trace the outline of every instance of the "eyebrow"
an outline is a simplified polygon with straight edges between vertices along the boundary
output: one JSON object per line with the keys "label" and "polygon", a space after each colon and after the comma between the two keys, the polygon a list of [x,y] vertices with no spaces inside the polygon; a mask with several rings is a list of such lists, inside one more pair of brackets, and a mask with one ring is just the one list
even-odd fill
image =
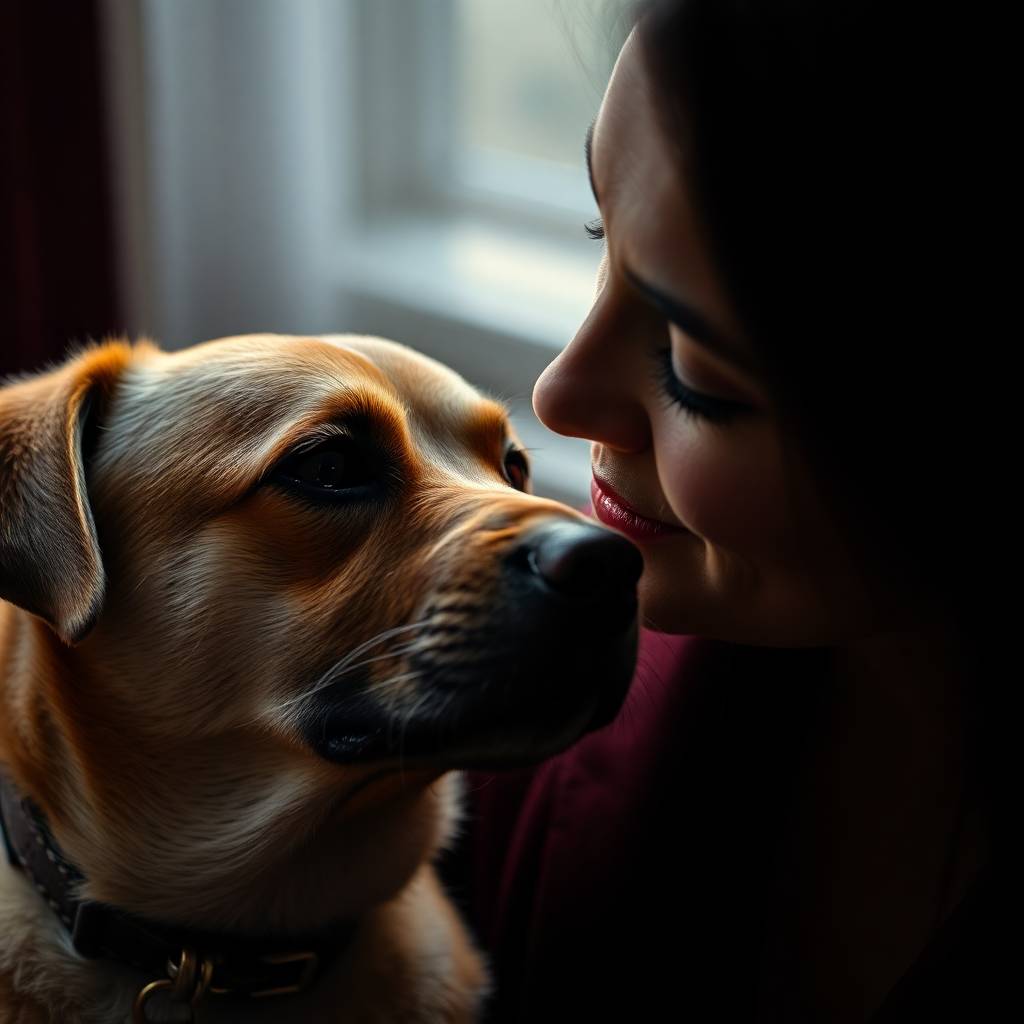
{"label": "eyebrow", "polygon": [[693,308],[677,299],[668,295],[639,277],[627,268],[624,273],[630,283],[645,299],[682,330],[694,341],[714,354],[750,374],[756,374],[756,369],[748,356]]}

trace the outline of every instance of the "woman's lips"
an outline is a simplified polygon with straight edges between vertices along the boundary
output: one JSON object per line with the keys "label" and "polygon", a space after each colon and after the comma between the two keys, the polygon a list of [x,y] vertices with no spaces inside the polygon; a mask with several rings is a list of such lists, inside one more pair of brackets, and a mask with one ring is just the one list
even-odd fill
{"label": "woman's lips", "polygon": [[591,494],[594,511],[599,520],[636,541],[650,540],[662,536],[687,532],[685,528],[646,517],[640,514],[606,484],[595,476],[591,483]]}

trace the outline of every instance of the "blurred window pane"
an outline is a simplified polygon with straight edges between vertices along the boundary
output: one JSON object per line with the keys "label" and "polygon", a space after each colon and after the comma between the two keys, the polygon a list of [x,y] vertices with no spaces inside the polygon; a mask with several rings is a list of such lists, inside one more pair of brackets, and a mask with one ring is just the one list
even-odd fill
{"label": "blurred window pane", "polygon": [[589,205],[582,155],[585,130],[596,113],[621,39],[615,35],[626,3],[619,0],[456,0],[457,35],[456,126],[457,168],[470,183],[512,192],[528,177],[523,192],[536,192],[536,176],[547,167],[554,185],[570,198],[564,205]]}

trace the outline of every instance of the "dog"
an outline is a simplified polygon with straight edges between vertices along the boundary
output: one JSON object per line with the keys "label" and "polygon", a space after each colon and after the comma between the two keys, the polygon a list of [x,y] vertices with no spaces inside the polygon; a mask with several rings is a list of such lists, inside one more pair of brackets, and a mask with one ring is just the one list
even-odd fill
{"label": "dog", "polygon": [[494,769],[537,762],[612,720],[625,697],[635,660],[638,552],[629,542],[561,504],[529,494],[529,465],[501,404],[480,394],[453,371],[395,342],[360,336],[303,337],[262,335],[222,339],[175,352],[116,340],[83,349],[58,368],[0,388],[0,793],[7,858],[0,849],[0,1024],[145,1022],[466,1022],[476,1020],[489,986],[488,966],[438,880],[433,861],[459,828],[459,769]]}

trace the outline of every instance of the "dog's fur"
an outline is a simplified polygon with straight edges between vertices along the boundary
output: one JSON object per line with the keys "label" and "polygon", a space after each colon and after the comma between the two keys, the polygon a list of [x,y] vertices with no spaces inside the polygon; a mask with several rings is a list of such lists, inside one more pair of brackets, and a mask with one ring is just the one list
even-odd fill
{"label": "dog's fur", "polygon": [[[87,876],[83,895],[154,921],[237,934],[307,934],[342,918],[359,920],[356,940],[311,990],[299,995],[244,1003],[210,997],[197,1008],[197,1021],[471,1021],[488,986],[485,965],[438,883],[430,862],[457,826],[457,767],[509,757],[541,757],[563,747],[587,727],[589,710],[541,727],[461,726],[434,748],[402,756],[429,693],[408,660],[410,648],[444,666],[453,633],[491,644],[501,559],[533,523],[577,518],[568,508],[510,489],[501,473],[509,431],[505,410],[435,362],[380,338],[251,336],[166,354],[149,344],[110,343],[83,351],[59,368],[0,388],[0,767],[41,809],[64,852]],[[0,1024],[107,1024],[129,1020],[131,1000],[149,977],[74,954],[62,925],[25,878],[0,856]],[[338,434],[362,433],[387,471],[380,498],[352,504],[309,501],[274,474],[291,453]],[[319,697],[343,695],[353,677],[387,717],[391,757],[331,760],[311,741],[329,710]],[[451,654],[455,671],[474,673],[472,642]]]}

